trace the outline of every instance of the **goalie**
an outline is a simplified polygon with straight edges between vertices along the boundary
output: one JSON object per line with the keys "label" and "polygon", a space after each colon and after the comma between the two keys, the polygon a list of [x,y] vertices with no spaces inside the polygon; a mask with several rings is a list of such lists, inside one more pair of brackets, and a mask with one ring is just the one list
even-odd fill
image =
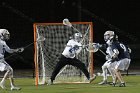
{"label": "goalie", "polygon": [[52,73],[51,77],[48,81],[48,84],[46,85],[50,85],[54,83],[52,82],[56,79],[55,78],[61,69],[66,65],[70,65],[74,66],[78,68],[84,73],[87,78],[87,81],[88,79],[90,84],[96,77],[95,75],[91,78],[89,73],[84,63],[82,63],[78,58],[77,60],[76,55],[78,55],[82,49],[82,45],[80,41],[82,40],[82,34],[80,33],[75,33],[74,35],[74,39],[70,39],[67,44],[64,50],[65,51],[63,51],[58,63],[56,64],[55,68]]}
{"label": "goalie", "polygon": [[18,52],[22,52],[24,49],[23,48],[11,49],[8,47],[5,41],[9,40],[10,38],[10,32],[9,34],[8,30],[4,29],[0,29],[0,71],[6,71],[6,72],[3,78],[0,83],[0,87],[3,89],[6,89],[5,84],[6,79],[9,77],[11,88],[11,90],[19,90],[22,88],[16,87],[15,88],[13,77],[13,70],[11,66],[5,61],[4,57],[4,53],[6,52],[11,53]]}

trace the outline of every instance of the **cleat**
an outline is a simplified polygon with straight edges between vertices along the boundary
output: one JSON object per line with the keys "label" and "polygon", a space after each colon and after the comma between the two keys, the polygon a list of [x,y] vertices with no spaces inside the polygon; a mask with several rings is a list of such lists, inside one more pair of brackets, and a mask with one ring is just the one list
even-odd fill
{"label": "cleat", "polygon": [[90,77],[89,83],[90,83],[94,80],[96,79],[96,75],[94,75],[91,79]]}
{"label": "cleat", "polygon": [[3,85],[5,84],[0,83],[0,87],[3,89],[5,89],[7,88]]}
{"label": "cleat", "polygon": [[114,83],[110,84],[114,87],[115,87],[116,83]]}
{"label": "cleat", "polygon": [[109,85],[113,85],[113,82],[108,82]]}
{"label": "cleat", "polygon": [[119,87],[126,87],[125,84],[126,83],[120,83]]}
{"label": "cleat", "polygon": [[52,85],[53,83],[51,79],[49,79],[47,83],[47,85]]}
{"label": "cleat", "polygon": [[17,87],[11,87],[11,90],[21,90],[21,88]]}
{"label": "cleat", "polygon": [[103,81],[97,84],[102,85],[108,84],[107,80],[103,80]]}

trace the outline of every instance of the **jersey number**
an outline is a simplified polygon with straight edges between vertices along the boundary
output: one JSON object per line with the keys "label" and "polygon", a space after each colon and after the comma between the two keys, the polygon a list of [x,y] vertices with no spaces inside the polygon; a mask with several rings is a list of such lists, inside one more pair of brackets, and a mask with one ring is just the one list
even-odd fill
{"label": "jersey number", "polygon": [[126,47],[122,44],[120,44],[121,48],[125,51],[126,51]]}
{"label": "jersey number", "polygon": [[74,51],[78,50],[80,48],[78,47],[74,47],[70,49],[69,52],[72,53]]}

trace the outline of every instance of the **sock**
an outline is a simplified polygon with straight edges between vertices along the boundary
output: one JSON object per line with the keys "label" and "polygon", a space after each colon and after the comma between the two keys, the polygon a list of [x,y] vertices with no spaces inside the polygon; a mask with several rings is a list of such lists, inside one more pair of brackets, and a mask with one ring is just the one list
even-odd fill
{"label": "sock", "polygon": [[90,76],[86,78],[88,79],[86,80],[90,80]]}
{"label": "sock", "polygon": [[5,80],[4,77],[0,83],[3,84],[5,83]]}

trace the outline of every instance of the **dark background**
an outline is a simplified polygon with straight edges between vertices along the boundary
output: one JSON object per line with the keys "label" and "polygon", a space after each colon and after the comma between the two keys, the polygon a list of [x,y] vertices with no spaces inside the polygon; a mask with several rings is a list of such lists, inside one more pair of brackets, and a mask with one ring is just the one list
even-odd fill
{"label": "dark background", "polygon": [[[63,22],[61,21],[65,18],[69,18],[70,22],[82,21],[86,21],[93,22],[94,34],[94,42],[97,42],[104,43],[103,36],[104,32],[107,30],[114,30],[117,35],[119,36],[119,40],[129,46],[132,50],[131,56],[132,60],[130,68],[134,69],[138,69],[140,64],[139,61],[140,59],[139,55],[140,47],[140,40],[139,42],[140,34],[140,22],[140,5],[139,0],[0,0],[0,28],[4,28],[8,29],[11,35],[11,39],[6,43],[12,48],[23,47],[33,42],[33,23],[38,22]],[[32,44],[30,47],[26,48],[24,52],[23,53],[13,54],[6,54],[5,58],[6,58],[7,61],[13,68],[18,69],[33,69],[34,67],[34,57],[33,59],[34,53],[34,48]],[[94,66],[97,67],[101,67],[105,60],[104,59],[104,55],[99,52],[98,52],[94,54]]]}

